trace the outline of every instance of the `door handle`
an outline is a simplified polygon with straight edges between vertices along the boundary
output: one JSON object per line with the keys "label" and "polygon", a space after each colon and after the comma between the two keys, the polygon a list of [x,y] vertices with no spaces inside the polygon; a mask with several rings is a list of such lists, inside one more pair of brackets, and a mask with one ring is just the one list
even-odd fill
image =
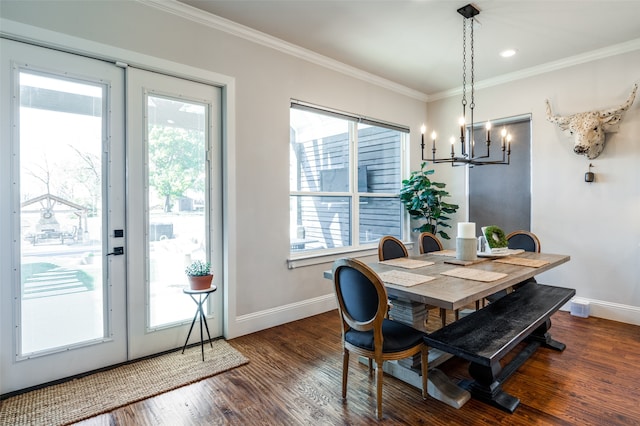
{"label": "door handle", "polygon": [[113,252],[107,254],[107,256],[114,255],[123,255],[124,253],[124,247],[114,247],[113,250]]}

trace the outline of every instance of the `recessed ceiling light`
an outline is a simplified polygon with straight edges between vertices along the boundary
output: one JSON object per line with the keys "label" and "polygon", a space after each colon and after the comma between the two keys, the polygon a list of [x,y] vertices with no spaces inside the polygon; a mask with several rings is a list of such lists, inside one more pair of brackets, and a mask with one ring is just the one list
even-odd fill
{"label": "recessed ceiling light", "polygon": [[516,50],[514,49],[507,49],[500,52],[500,56],[504,58],[508,58],[513,56],[516,54]]}

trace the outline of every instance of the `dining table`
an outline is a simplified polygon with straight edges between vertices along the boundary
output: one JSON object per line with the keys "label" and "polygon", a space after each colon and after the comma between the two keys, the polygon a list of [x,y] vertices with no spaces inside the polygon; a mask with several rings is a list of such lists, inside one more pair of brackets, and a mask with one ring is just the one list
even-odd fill
{"label": "dining table", "polygon": [[[513,250],[498,255],[484,254],[474,260],[457,260],[455,249],[441,251],[384,261],[367,262],[367,265],[377,273],[384,283],[391,305],[389,316],[394,320],[402,322],[427,333],[428,307],[436,307],[453,311],[462,310],[471,306],[481,307],[485,297],[504,290],[509,290],[516,284],[523,282],[569,261],[571,256],[560,254],[542,253]],[[436,367],[453,356],[444,352],[431,348],[429,352],[429,364],[428,393],[433,397],[455,408],[460,408],[471,397],[467,391],[458,386]],[[419,372],[420,356],[411,359],[385,363],[384,368],[385,372],[417,387],[422,387]],[[324,271],[324,278],[332,279],[332,271]]]}

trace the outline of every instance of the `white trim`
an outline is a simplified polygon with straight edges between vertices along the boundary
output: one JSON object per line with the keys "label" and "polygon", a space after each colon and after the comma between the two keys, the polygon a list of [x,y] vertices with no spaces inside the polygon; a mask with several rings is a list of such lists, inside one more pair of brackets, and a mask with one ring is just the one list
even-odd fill
{"label": "white trim", "polygon": [[[633,306],[599,300],[580,297],[579,300],[583,302],[588,302],[589,306],[589,316],[595,317],[636,325],[640,325],[640,307]],[[564,311],[570,311],[571,300],[560,309]]]}
{"label": "white trim", "polygon": [[251,28],[173,0],[136,0],[141,3],[198,23],[232,35],[279,51],[323,67],[372,84],[420,101],[427,102],[428,97],[423,93],[343,63]]}
{"label": "white trim", "polygon": [[310,299],[257,312],[236,317],[234,322],[236,326],[233,334],[225,337],[229,339],[237,337],[305,318],[323,313],[337,308],[337,304],[334,293],[325,295]]}
{"label": "white trim", "polygon": [[[492,78],[476,82],[474,88],[479,89],[488,88],[531,77],[593,61],[619,55],[640,49],[640,37],[629,41],[599,49],[582,54],[573,56],[506,74]],[[455,96],[460,96],[462,93],[462,88],[457,88],[426,96],[429,102]]]}

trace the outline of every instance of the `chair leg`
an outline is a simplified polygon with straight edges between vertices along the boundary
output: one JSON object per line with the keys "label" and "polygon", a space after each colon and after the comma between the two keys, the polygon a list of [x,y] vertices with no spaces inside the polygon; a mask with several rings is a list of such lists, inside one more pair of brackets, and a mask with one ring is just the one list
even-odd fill
{"label": "chair leg", "polygon": [[455,316],[455,320],[458,321],[459,319],[459,310],[456,309],[454,312]]}
{"label": "chair leg", "polygon": [[427,375],[428,367],[428,347],[424,344],[421,351],[421,362],[422,384],[422,395],[423,399],[427,399],[427,387],[428,379]]}
{"label": "chair leg", "polygon": [[369,376],[372,377],[373,377],[373,371],[374,373],[373,366],[373,361],[370,357],[368,360],[369,372]]}
{"label": "chair leg", "polygon": [[440,308],[440,314],[442,326],[443,328],[446,324],[446,309],[442,308]]}
{"label": "chair leg", "polygon": [[347,388],[348,371],[349,363],[349,352],[345,347],[343,350],[343,367],[342,388],[342,399],[346,398]]}
{"label": "chair leg", "polygon": [[377,416],[379,420],[382,419],[382,392],[383,370],[383,361],[376,361],[376,382],[377,404]]}

